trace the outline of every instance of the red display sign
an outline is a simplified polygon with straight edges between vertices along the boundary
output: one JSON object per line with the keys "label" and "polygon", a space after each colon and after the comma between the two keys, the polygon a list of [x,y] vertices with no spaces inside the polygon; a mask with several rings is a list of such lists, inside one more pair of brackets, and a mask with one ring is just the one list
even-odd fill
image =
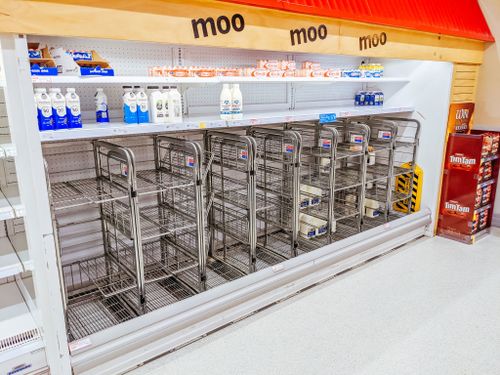
{"label": "red display sign", "polygon": [[476,235],[490,226],[498,174],[499,155],[498,148],[500,137],[500,133],[487,133],[478,135],[456,134],[450,134],[447,147],[438,224],[438,234],[447,237],[468,243],[472,243]]}

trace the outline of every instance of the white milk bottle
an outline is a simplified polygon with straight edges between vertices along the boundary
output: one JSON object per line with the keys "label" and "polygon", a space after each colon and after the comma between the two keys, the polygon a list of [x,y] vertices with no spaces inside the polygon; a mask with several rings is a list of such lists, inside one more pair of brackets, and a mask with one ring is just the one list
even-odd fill
{"label": "white milk bottle", "polygon": [[182,122],[182,104],[181,95],[177,88],[171,88],[171,89],[168,94],[169,96],[169,116],[170,122],[178,123]]}
{"label": "white milk bottle", "polygon": [[82,126],[81,114],[80,101],[79,97],[76,93],[75,88],[67,88],[67,92],[65,96],[67,113],[68,121],[68,128],[81,128]]}
{"label": "white milk bottle", "polygon": [[122,99],[123,99],[123,119],[126,124],[138,124],[137,111],[137,100],[135,95],[132,90],[132,86],[123,86],[124,92]]}
{"label": "white milk bottle", "polygon": [[49,95],[51,99],[52,105],[52,112],[53,124],[54,130],[63,129],[67,129],[68,125],[67,120],[66,101],[59,88],[49,88]]}
{"label": "white milk bottle", "polygon": [[148,86],[149,96],[149,100],[150,110],[151,122],[156,123],[165,123],[165,112],[163,100],[163,96],[158,86]]}
{"label": "white milk bottle", "polygon": [[170,123],[171,122],[170,115],[170,98],[169,94],[170,88],[169,86],[162,86],[162,92],[161,90],[165,116],[164,119],[165,124],[166,123]]}
{"label": "white milk bottle", "polygon": [[223,87],[220,96],[220,118],[224,120],[228,120],[232,118],[232,93],[229,84],[223,84]]}
{"label": "white milk bottle", "polygon": [[242,94],[239,87],[239,84],[233,84],[231,90],[231,118],[234,119],[241,119],[242,117]]}
{"label": "white milk bottle", "polygon": [[40,131],[53,130],[52,111],[51,99],[47,93],[45,88],[36,88],[35,91],[35,100],[37,108],[37,112],[38,126]]}
{"label": "white milk bottle", "polygon": [[97,88],[96,91],[94,98],[96,109],[96,122],[99,123],[108,123],[109,121],[109,117],[107,97],[102,88]]}
{"label": "white milk bottle", "polygon": [[138,123],[148,123],[149,121],[148,98],[143,88],[139,87],[140,86],[135,86],[134,90],[135,92],[137,103],[137,117]]}

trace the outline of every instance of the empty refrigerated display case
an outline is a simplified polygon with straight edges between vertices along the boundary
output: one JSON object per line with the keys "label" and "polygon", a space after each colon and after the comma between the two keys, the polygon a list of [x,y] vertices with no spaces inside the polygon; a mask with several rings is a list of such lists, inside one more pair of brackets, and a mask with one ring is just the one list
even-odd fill
{"label": "empty refrigerated display case", "polygon": [[[76,340],[255,272],[353,235],[377,223],[402,215],[393,210],[392,204],[409,195],[393,195],[395,178],[402,173],[411,175],[418,143],[418,124],[406,119],[362,119],[321,124],[317,122],[299,122],[275,125],[271,128],[253,127],[238,133],[207,131],[182,137],[166,136],[123,138],[111,142],[100,140],[48,146],[45,151],[51,201],[65,293],[68,334],[71,340]],[[375,218],[367,218],[365,192],[369,200],[381,180],[384,196],[380,200],[388,214]],[[378,131],[391,131],[390,139],[378,140]]]}

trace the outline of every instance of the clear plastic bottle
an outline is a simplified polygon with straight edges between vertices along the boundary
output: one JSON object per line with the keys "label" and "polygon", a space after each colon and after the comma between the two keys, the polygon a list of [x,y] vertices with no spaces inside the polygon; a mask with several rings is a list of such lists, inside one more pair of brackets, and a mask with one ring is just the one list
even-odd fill
{"label": "clear plastic bottle", "polygon": [[81,114],[80,99],[76,92],[75,88],[67,88],[66,90],[67,92],[65,96],[67,112],[68,122],[68,128],[81,128],[82,126]]}
{"label": "clear plastic bottle", "polygon": [[169,94],[170,88],[169,86],[164,86],[163,85],[161,95],[162,93],[162,98],[165,116],[164,117],[164,123],[168,123],[172,122],[170,116],[170,98]]}
{"label": "clear plastic bottle", "polygon": [[182,100],[180,92],[175,88],[171,88],[169,92],[168,91],[169,99],[169,116],[170,122],[177,123],[183,122],[182,121]]}
{"label": "clear plastic bottle", "polygon": [[96,122],[101,123],[109,123],[109,117],[107,97],[102,88],[97,88],[96,91],[94,98],[96,109]]}
{"label": "clear plastic bottle", "polygon": [[165,123],[165,112],[162,92],[160,90],[158,86],[148,86],[149,95],[150,115],[152,123]]}

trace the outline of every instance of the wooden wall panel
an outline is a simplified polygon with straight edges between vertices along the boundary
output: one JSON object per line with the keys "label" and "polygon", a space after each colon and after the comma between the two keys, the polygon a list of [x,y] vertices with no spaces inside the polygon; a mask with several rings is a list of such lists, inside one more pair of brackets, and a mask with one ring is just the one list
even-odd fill
{"label": "wooden wall panel", "polygon": [[451,103],[470,102],[475,102],[475,101],[479,70],[480,65],[474,64],[455,64],[454,68],[451,91]]}

